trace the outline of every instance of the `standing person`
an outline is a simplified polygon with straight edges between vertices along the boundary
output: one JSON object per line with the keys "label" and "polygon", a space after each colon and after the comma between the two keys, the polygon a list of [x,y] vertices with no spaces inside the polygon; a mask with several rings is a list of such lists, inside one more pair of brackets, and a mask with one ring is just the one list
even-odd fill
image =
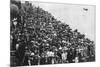
{"label": "standing person", "polygon": [[24,44],[20,44],[18,50],[16,52],[16,56],[18,60],[18,65],[23,65],[23,61],[25,54],[25,45]]}
{"label": "standing person", "polygon": [[68,51],[68,53],[67,58],[69,63],[72,63],[73,61],[72,52],[70,48]]}
{"label": "standing person", "polygon": [[62,63],[66,63],[67,57],[67,52],[63,52],[62,55]]}
{"label": "standing person", "polygon": [[40,65],[44,65],[46,62],[45,53],[42,53],[41,56],[40,61]]}

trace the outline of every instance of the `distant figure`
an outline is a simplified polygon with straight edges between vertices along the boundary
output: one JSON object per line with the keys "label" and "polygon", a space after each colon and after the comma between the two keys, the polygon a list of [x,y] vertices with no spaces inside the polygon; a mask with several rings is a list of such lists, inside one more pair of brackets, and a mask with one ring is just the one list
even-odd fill
{"label": "distant figure", "polygon": [[87,8],[83,8],[84,11],[88,11],[88,9]]}

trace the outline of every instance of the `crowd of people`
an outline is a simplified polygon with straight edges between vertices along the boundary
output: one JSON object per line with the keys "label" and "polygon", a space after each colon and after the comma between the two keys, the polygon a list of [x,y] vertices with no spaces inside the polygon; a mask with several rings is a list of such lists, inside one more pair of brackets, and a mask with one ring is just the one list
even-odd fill
{"label": "crowd of people", "polygon": [[[12,15],[10,22],[11,20],[10,31],[10,37],[11,45],[10,43],[11,48],[11,65],[19,66],[36,65],[54,64],[69,63],[87,62],[95,61],[95,43],[89,39],[85,37],[85,35],[80,33],[76,28],[76,30],[72,30],[69,25],[66,24],[59,21],[52,16],[51,13],[48,12],[39,7],[36,7],[27,1],[24,3],[22,3],[18,1],[11,0],[11,7],[13,7],[12,9],[11,8],[11,17]],[[18,14],[14,15],[14,11],[13,12],[12,10],[13,8],[17,8],[15,11]],[[13,55],[15,55],[15,58],[13,58],[12,59]],[[13,5],[15,6],[12,6]]]}

